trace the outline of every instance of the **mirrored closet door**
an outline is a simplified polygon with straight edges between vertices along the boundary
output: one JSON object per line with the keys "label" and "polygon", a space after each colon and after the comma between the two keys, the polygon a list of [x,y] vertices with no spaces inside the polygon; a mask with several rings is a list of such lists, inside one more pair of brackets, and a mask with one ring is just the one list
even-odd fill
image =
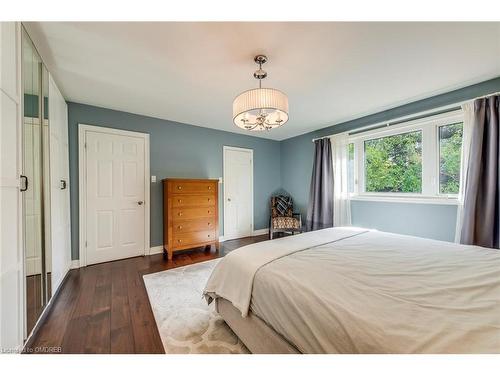
{"label": "mirrored closet door", "polygon": [[50,219],[50,184],[49,161],[49,121],[48,110],[49,106],[48,83],[49,74],[27,33],[23,28],[22,41],[22,68],[23,106],[24,116],[22,124],[23,128],[23,173],[21,177],[23,196],[23,217],[25,288],[26,331],[28,335],[32,330],[51,296],[51,262]]}

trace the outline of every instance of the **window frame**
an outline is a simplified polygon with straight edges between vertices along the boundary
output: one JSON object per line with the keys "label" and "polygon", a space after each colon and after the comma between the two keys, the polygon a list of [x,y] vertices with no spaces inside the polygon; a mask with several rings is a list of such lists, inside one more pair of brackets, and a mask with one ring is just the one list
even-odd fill
{"label": "window frame", "polygon": [[[350,135],[347,144],[354,143],[354,191],[349,193],[350,200],[395,201],[421,203],[452,204],[458,204],[458,194],[444,194],[440,193],[439,179],[440,161],[439,128],[445,125],[450,125],[464,121],[463,110],[458,110],[450,112],[421,118],[400,123]],[[365,141],[402,134],[416,131],[422,131],[422,193],[389,192],[365,192]]]}

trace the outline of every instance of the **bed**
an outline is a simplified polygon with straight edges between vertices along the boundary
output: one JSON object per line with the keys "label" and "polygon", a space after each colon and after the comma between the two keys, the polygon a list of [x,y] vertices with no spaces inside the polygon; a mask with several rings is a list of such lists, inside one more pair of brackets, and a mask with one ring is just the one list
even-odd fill
{"label": "bed", "polygon": [[320,230],[245,246],[226,255],[215,268],[207,283],[204,294],[209,303],[215,301],[217,310],[252,353],[500,353],[500,251],[496,250],[350,227]]}

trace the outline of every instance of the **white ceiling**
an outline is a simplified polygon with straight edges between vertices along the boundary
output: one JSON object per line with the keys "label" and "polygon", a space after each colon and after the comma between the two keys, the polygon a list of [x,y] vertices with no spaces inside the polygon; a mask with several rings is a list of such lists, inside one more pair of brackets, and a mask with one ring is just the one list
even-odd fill
{"label": "white ceiling", "polygon": [[[500,76],[500,23],[203,23],[118,23],[114,22],[92,23],[64,23],[36,22],[25,24],[40,52],[67,100],[207,127],[280,140],[434,95]],[[232,100],[242,91],[255,87],[253,55],[265,53],[270,61],[263,67],[269,74],[262,86],[276,87],[289,95],[290,121],[281,128],[264,133],[250,133],[239,130],[232,123]]]}

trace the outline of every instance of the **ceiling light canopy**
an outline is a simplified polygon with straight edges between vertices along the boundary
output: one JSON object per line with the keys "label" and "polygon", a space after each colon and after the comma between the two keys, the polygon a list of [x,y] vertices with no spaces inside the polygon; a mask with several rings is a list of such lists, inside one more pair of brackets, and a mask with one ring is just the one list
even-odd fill
{"label": "ceiling light canopy", "polygon": [[262,88],[261,81],[267,77],[267,73],[262,69],[262,65],[267,61],[267,57],[263,55],[258,55],[253,59],[259,65],[259,69],[254,72],[254,77],[259,80],[259,88],[247,90],[236,97],[233,103],[233,121],[235,125],[243,129],[251,131],[257,131],[270,130],[281,126],[287,122],[289,117],[288,97],[285,93],[273,88]]}

